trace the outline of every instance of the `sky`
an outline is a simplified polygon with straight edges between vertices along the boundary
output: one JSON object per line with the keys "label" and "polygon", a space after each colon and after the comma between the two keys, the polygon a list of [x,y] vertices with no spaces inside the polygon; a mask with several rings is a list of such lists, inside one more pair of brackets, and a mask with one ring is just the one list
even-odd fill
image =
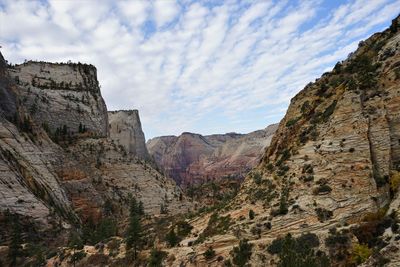
{"label": "sky", "polygon": [[375,32],[384,30],[400,12],[400,0],[361,0],[335,1],[331,0],[269,1],[230,1],[156,0],[152,1],[78,0],[49,0],[35,1],[0,0],[0,50],[6,59],[13,64],[22,63],[25,59],[58,62],[74,61],[96,65],[102,93],[109,110],[128,109],[138,109],[146,139],[162,135],[178,135],[185,131],[206,134],[233,132],[245,133],[264,128],[269,124],[279,122],[284,115],[292,97],[308,83],[313,81],[357,48],[358,43]]}

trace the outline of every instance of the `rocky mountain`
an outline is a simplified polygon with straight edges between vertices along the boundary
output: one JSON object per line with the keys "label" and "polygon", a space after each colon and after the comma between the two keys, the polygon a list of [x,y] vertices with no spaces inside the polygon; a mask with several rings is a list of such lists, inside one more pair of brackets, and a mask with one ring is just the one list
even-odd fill
{"label": "rocky mountain", "polygon": [[274,133],[277,127],[277,123],[269,126],[265,129],[246,134],[229,133],[203,136],[199,134],[185,133],[179,136],[168,136],[158,137],[151,139],[147,142],[147,147],[151,156],[153,157],[157,165],[164,171],[166,175],[171,177],[179,184],[184,187],[191,185],[203,183],[207,181],[219,180],[228,177],[238,179],[243,179],[247,172],[257,164],[264,150],[269,144]]}
{"label": "rocky mountain", "polygon": [[138,110],[120,110],[118,111],[109,111],[108,114],[110,133],[110,138],[116,142],[124,148],[126,152],[134,155],[143,160],[151,160],[145,144],[145,137],[142,128],[139,116]]}
{"label": "rocky mountain", "polygon": [[[89,82],[77,91],[96,95],[93,111],[80,112],[82,100],[74,99],[60,106],[75,107],[74,111],[56,110],[57,116],[46,115],[44,111],[37,112],[32,106],[46,108],[40,99],[52,96],[55,103],[63,103],[65,90],[51,82],[54,78],[47,78],[54,87],[36,87],[36,72],[29,77],[20,66],[7,66],[0,57],[0,111],[0,264],[19,245],[16,238],[25,239],[24,251],[50,266],[148,266],[367,266],[400,266],[400,80],[400,15],[388,29],[360,42],[358,49],[345,60],[307,86],[292,99],[286,114],[277,127],[245,136],[236,134],[204,136],[189,133],[153,139],[147,145],[151,155],[168,172],[179,175],[181,184],[195,182],[206,174],[214,178],[242,162],[243,155],[254,160],[254,153],[262,150],[261,144],[268,145],[257,164],[246,176],[237,194],[212,206],[203,206],[184,215],[176,215],[192,206],[177,186],[140,159],[144,152],[141,134],[139,119],[131,112],[118,112],[114,122],[103,121],[108,115],[101,113],[101,92],[95,90],[97,82]],[[122,231],[127,223],[128,203],[132,196],[142,201],[147,215],[140,219],[132,215],[129,224],[137,240],[142,240],[139,251],[128,246],[128,238],[123,239]],[[71,237],[67,243],[68,229],[77,229],[79,235],[87,238],[88,229],[96,230],[108,225],[104,219],[117,220],[117,229],[104,239],[78,244]],[[44,239],[46,247],[54,249],[46,258],[31,247],[38,247]],[[73,64],[53,64],[51,69],[66,65],[73,71]],[[145,225],[145,232],[140,239],[140,222]],[[194,180],[187,179],[186,174],[193,174]],[[96,70],[85,64],[82,69]],[[44,63],[29,62],[24,65],[32,65]],[[211,188],[216,194],[221,188]],[[14,218],[17,214],[20,219],[17,224]],[[78,124],[69,115],[78,118]],[[173,216],[161,215],[167,211]],[[17,76],[25,77],[22,83]],[[79,78],[78,70],[73,76]],[[272,135],[269,146],[267,140]]]}
{"label": "rocky mountain", "polygon": [[250,264],[254,266],[332,266],[355,266],[364,262],[364,266],[399,266],[400,253],[399,246],[400,234],[399,230],[400,134],[400,17],[396,17],[389,28],[360,43],[358,49],[345,60],[336,64],[333,70],[324,74],[314,82],[310,83],[292,99],[289,107],[260,163],[246,178],[236,198],[224,207],[217,207],[211,212],[200,215],[189,222],[193,227],[191,234],[181,242],[181,248],[168,250],[177,260],[172,264],[220,266],[224,264]]}
{"label": "rocky mountain", "polygon": [[45,129],[52,131],[61,130],[66,127],[69,133],[78,133],[80,129],[84,129],[93,136],[100,137],[107,137],[108,134],[107,111],[105,103],[101,95],[96,73],[96,69],[93,65],[79,64],[56,64],[44,62],[37,62],[29,61],[23,64],[14,66],[8,70],[11,77],[19,86],[19,95],[23,105],[35,121],[43,125]]}
{"label": "rocky mountain", "polygon": [[[0,219],[0,246],[9,244],[11,238],[10,233],[9,215],[18,216],[23,228],[23,234],[27,240],[45,240],[50,243],[65,244],[69,229],[81,228],[90,225],[95,229],[107,218],[113,218],[117,232],[121,232],[125,227],[129,204],[132,197],[143,203],[144,211],[149,215],[160,214],[162,206],[164,213],[174,214],[187,211],[190,206],[175,183],[158,172],[144,161],[148,156],[137,111],[125,111],[111,112],[109,119],[96,76],[96,69],[93,65],[66,63],[28,62],[20,65],[8,66],[1,55],[0,60]],[[4,256],[0,249],[0,259]]]}

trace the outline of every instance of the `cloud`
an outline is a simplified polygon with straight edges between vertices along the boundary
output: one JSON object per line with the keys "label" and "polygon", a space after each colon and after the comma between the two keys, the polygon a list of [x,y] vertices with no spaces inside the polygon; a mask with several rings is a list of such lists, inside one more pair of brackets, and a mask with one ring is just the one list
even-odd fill
{"label": "cloud", "polygon": [[158,27],[161,27],[168,23],[172,21],[178,13],[179,11],[179,5],[174,1],[173,1],[158,0],[154,2],[154,16],[156,23]]}
{"label": "cloud", "polygon": [[374,32],[384,29],[398,13],[399,0],[349,0],[341,4],[330,1],[187,1],[162,0],[158,1],[72,1],[64,0],[30,1],[0,0],[0,40],[4,56],[13,63],[19,63],[26,59],[57,61],[73,60],[94,64],[97,68],[103,94],[109,109],[139,109],[147,138],[158,135],[179,134],[184,131],[205,133],[246,132],[262,128],[283,116],[290,100],[304,85],[318,77],[356,48],[358,42]]}

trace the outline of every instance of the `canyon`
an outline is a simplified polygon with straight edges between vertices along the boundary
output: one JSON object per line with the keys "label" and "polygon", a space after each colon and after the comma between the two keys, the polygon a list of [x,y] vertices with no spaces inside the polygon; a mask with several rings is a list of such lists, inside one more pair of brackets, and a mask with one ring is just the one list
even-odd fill
{"label": "canyon", "polygon": [[191,185],[196,185],[211,181],[226,179],[235,179],[241,181],[245,176],[259,161],[263,152],[271,141],[273,135],[277,128],[277,124],[273,124],[262,130],[255,131],[248,134],[241,134],[233,133],[209,135],[203,136],[199,134],[190,133],[186,132],[179,136],[164,136],[151,139],[147,142],[147,147],[150,154],[154,159],[157,165],[168,176],[172,178],[180,185],[185,188]]}
{"label": "canyon", "polygon": [[[95,66],[83,64],[35,62],[30,61],[21,65],[7,66],[1,55],[1,77],[2,111],[0,133],[0,181],[0,200],[1,222],[5,222],[5,213],[18,214],[24,223],[42,235],[59,231],[61,235],[55,242],[65,242],[66,232],[74,225],[97,221],[106,217],[110,210],[118,221],[117,230],[125,226],[128,212],[129,200],[132,196],[142,203],[147,214],[159,214],[161,206],[166,205],[166,209],[172,214],[184,211],[191,205],[183,200],[181,189],[171,180],[165,177],[146,162],[149,158],[137,110],[108,112],[100,92]],[[3,243],[10,239],[9,227],[1,227],[0,236]]]}
{"label": "canyon", "polygon": [[[102,97],[94,66],[78,63],[27,62],[19,65],[8,65],[0,55],[0,257],[4,265],[15,241],[15,225],[9,218],[19,217],[24,244],[46,245],[46,259],[40,262],[49,266],[325,266],[400,266],[400,260],[400,191],[400,16],[393,20],[390,27],[359,43],[358,49],[319,78],[305,86],[291,101],[287,111],[280,123],[246,135],[232,133],[206,136],[190,133],[174,136],[157,137],[146,142],[137,110],[108,111]],[[224,180],[224,176],[242,181],[236,193],[214,204],[193,202],[176,183],[184,187],[209,181]],[[108,220],[115,221],[115,230],[104,239],[74,245],[72,233],[84,239],[87,228],[99,229]],[[130,249],[126,232],[134,223],[143,225],[140,249]],[[136,216],[132,198],[143,204],[142,218]],[[40,258],[38,253],[18,259],[29,263]]]}

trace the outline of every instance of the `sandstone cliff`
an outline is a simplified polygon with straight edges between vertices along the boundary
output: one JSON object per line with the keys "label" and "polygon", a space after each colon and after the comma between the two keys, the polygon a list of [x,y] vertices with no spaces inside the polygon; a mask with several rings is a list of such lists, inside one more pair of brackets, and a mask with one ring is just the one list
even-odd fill
{"label": "sandstone cliff", "polygon": [[[10,230],[6,214],[18,214],[28,228],[42,233],[41,238],[51,237],[58,244],[65,242],[66,229],[84,226],[88,223],[100,223],[103,218],[111,216],[116,220],[118,230],[121,234],[125,227],[130,198],[134,197],[143,203],[145,212],[149,215],[161,214],[161,207],[170,214],[185,212],[190,206],[175,183],[158,172],[143,160],[148,156],[137,112],[120,112],[111,114],[112,121],[108,121],[107,110],[100,93],[95,67],[83,64],[31,62],[6,68],[6,65],[1,55],[0,66],[0,93],[2,97],[0,104],[0,222],[0,246],[10,242]],[[128,134],[128,139],[123,135],[113,133],[110,139],[109,125],[122,125],[121,131]],[[57,239],[54,232],[60,233]]]}
{"label": "sandstone cliff", "polygon": [[[372,255],[366,264],[370,266],[398,266],[400,256],[398,247],[399,233],[399,219],[393,211],[399,212],[398,188],[400,184],[399,168],[400,144],[400,16],[393,21],[390,28],[360,43],[359,48],[344,61],[338,63],[332,71],[324,74],[314,82],[309,84],[291,100],[290,105],[258,167],[247,176],[237,197],[228,205],[209,217],[203,215],[189,222],[194,226],[192,236],[182,242],[183,247],[170,252],[177,255],[177,259],[191,266],[202,265],[221,266],[217,259],[232,259],[232,249],[242,239],[248,239],[252,245],[249,263],[255,266],[276,266],[279,260],[277,255],[279,239],[290,233],[296,237],[302,234],[311,233],[315,241],[315,246],[328,256],[331,266],[354,266],[369,257],[373,250],[378,252]],[[203,254],[211,245],[217,256],[210,260],[205,259]],[[357,254],[362,248],[364,256]],[[273,240],[277,241],[269,248]]]}
{"label": "sandstone cliff", "polygon": [[150,154],[154,159],[156,163],[166,174],[174,179],[179,184],[184,187],[190,185],[203,183],[207,181],[217,180],[228,177],[241,180],[246,175],[249,170],[257,164],[264,150],[269,144],[278,125],[270,125],[266,129],[257,131],[247,134],[239,134],[233,133],[203,136],[198,134],[188,133],[183,133],[180,137],[172,136],[157,137],[147,141],[147,146]]}
{"label": "sandstone cliff", "polygon": [[118,111],[109,111],[108,113],[110,133],[110,138],[123,147],[127,153],[131,154],[141,159],[146,160],[150,160],[150,157],[146,147],[146,143],[139,116],[138,110],[122,110]]}
{"label": "sandstone cliff", "polygon": [[107,109],[104,101],[101,95],[100,88],[97,79],[97,71],[95,67],[91,65],[83,64],[53,63],[29,61],[20,65],[16,65],[9,69],[9,73],[18,85],[21,90],[19,90],[20,98],[34,120],[53,133],[64,128],[71,134],[81,132],[84,130],[98,137],[106,137],[108,133]]}

